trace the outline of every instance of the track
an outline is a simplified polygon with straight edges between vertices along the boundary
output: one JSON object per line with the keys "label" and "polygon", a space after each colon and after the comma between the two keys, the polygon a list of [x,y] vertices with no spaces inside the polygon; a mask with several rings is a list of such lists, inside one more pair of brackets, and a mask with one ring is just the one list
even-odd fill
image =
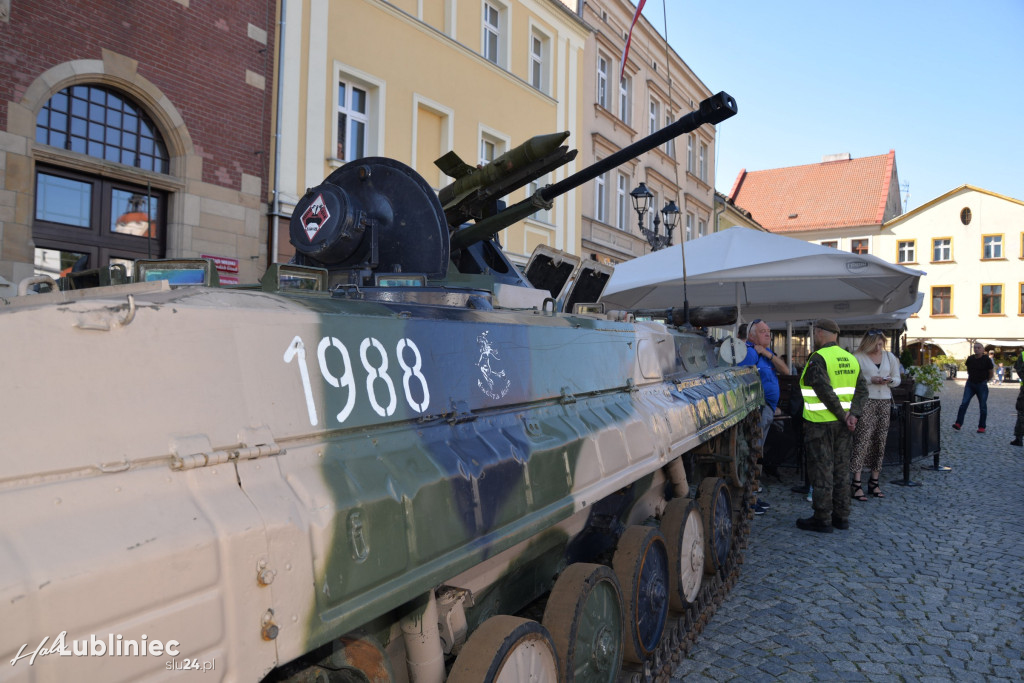
{"label": "track", "polygon": [[668,681],[676,667],[688,653],[738,580],[753,516],[747,503],[752,500],[760,473],[761,445],[761,431],[758,418],[760,411],[753,411],[745,420],[745,432],[749,434],[748,477],[743,488],[731,487],[732,491],[740,491],[739,500],[733,503],[733,534],[729,553],[725,562],[718,572],[704,577],[698,597],[685,612],[671,612],[659,648],[641,665],[631,665],[624,669],[619,677],[620,683],[648,683]]}

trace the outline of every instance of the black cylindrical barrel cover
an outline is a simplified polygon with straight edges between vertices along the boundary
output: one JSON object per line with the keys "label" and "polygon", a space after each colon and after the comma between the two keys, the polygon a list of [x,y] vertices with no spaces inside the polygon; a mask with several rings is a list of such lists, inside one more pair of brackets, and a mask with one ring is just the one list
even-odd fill
{"label": "black cylindrical barrel cover", "polygon": [[322,263],[329,264],[342,262],[356,252],[363,238],[364,227],[359,220],[359,209],[345,190],[333,184],[325,182],[307,192],[297,204],[290,223],[290,241],[300,253],[313,258]]}

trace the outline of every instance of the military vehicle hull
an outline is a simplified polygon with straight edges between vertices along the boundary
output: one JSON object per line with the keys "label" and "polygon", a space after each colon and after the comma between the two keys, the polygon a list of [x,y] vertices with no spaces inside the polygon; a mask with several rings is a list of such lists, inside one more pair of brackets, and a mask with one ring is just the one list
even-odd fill
{"label": "military vehicle hull", "polygon": [[502,228],[640,152],[737,112],[734,100],[721,92],[662,130],[504,210],[499,198],[573,159],[560,134],[538,137],[476,172],[449,154],[438,162],[462,177],[439,197],[413,169],[392,159],[364,158],[340,167],[298,202],[289,228],[297,263],[271,265],[259,286],[220,288],[209,261],[136,262],[132,271],[69,274],[58,284],[41,277],[21,282],[16,299],[0,299],[0,420],[0,600],[5,618],[0,626],[0,678],[29,681],[167,679],[189,672],[217,680],[460,683],[664,678],[736,578],[749,517],[746,511],[760,439],[756,421],[763,399],[756,370],[721,365],[716,341],[690,324],[712,325],[722,312],[666,311],[666,323],[637,321],[642,312],[603,312],[595,302],[607,273],[557,253],[543,257],[559,275],[528,282],[494,238]]}
{"label": "military vehicle hull", "polygon": [[[444,305],[191,287],[172,289],[142,282],[59,303],[34,302],[63,294],[41,295],[0,310],[0,337],[14,341],[2,358],[0,413],[5,420],[0,510],[3,519],[0,596],[7,615],[0,652],[8,662],[65,631],[68,644],[94,638],[178,642],[179,659],[216,663],[217,677],[252,681],[351,632],[372,635],[395,658],[390,675],[404,681],[401,622],[422,613],[425,597],[448,585],[470,599],[461,640],[493,614],[518,613],[548,592],[567,564],[608,560],[624,528],[658,519],[679,484],[666,473],[669,464],[735,431],[762,398],[756,372],[718,366],[709,339],[661,325],[530,310],[480,310]],[[169,657],[51,656],[18,659],[6,673],[25,680],[128,679],[165,673]],[[728,473],[719,466],[695,470],[708,477]]]}

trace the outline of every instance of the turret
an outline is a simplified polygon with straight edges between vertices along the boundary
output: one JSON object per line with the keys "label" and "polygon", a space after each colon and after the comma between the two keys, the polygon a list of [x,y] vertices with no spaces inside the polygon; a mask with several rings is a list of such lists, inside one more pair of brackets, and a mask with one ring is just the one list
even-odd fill
{"label": "turret", "polygon": [[451,261],[460,273],[490,273],[511,282],[522,282],[519,274],[492,240],[500,231],[541,209],[551,208],[553,200],[621,164],[705,124],[715,125],[737,113],[736,101],[723,91],[701,102],[697,110],[646,137],[505,209],[499,199],[573,160],[577,154],[561,144],[568,136],[567,132],[536,136],[481,167],[471,167],[451,151],[436,161],[437,166],[456,180],[435,194],[423,178],[401,162],[374,156],[351,162],[333,172],[320,186],[309,189],[297,205],[289,227],[297,263],[325,267],[332,272],[332,280],[363,286],[378,283],[382,276],[398,273],[418,275],[428,282],[446,279]]}

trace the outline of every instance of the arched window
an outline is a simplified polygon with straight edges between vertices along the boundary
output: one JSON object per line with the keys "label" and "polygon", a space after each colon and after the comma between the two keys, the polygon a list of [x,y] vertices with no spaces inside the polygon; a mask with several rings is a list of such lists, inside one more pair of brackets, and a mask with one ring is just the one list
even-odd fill
{"label": "arched window", "polygon": [[[122,172],[115,178],[98,173],[91,168],[76,168],[74,158],[69,156],[66,165],[36,165],[33,234],[36,272],[54,277],[121,263],[131,272],[133,261],[142,258],[159,258],[165,255],[165,228],[168,196],[166,192],[152,188],[143,176],[134,182]],[[54,94],[37,114],[36,142],[149,172],[168,173],[169,154],[160,133],[145,111],[128,96],[98,85],[75,85]]]}
{"label": "arched window", "polygon": [[36,140],[41,143],[103,159],[161,173],[168,172],[168,153],[161,136],[148,116],[125,96],[103,87],[91,85],[78,85],[64,89],[53,96],[40,111],[37,117]]}

